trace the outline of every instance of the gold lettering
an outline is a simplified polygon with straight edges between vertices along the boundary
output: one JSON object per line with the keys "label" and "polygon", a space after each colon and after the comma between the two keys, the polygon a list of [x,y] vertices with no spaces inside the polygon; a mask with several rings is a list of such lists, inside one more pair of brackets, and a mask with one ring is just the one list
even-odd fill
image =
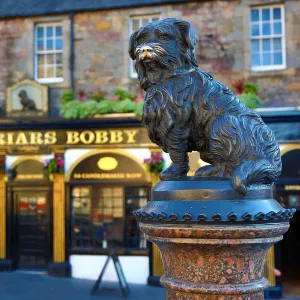
{"label": "gold lettering", "polygon": [[0,145],[3,145],[1,146],[6,145],[5,134],[4,133],[0,133]]}
{"label": "gold lettering", "polygon": [[128,138],[126,143],[134,143],[137,141],[134,138],[135,136],[138,132],[138,130],[124,130],[125,135],[126,134]]}
{"label": "gold lettering", "polygon": [[122,131],[118,130],[111,130],[110,133],[111,138],[110,139],[110,143],[121,143],[123,140],[123,136],[121,135],[123,135]]}
{"label": "gold lettering", "polygon": [[41,145],[43,144],[43,138],[42,138],[43,136],[41,132],[30,132],[30,144],[34,144],[32,145],[36,144]]}
{"label": "gold lettering", "polygon": [[107,143],[109,139],[108,138],[108,132],[106,131],[95,131],[96,137],[95,143],[98,144],[102,144]]}
{"label": "gold lettering", "polygon": [[285,190],[295,190],[299,191],[300,189],[300,185],[287,185],[283,188],[285,188]]}
{"label": "gold lettering", "polygon": [[94,141],[95,137],[95,134],[93,132],[89,131],[83,131],[80,135],[80,139],[83,144],[90,144]]}
{"label": "gold lettering", "polygon": [[7,133],[7,145],[13,145],[14,143],[13,139],[14,137],[14,133]]}
{"label": "gold lettering", "polygon": [[80,139],[79,136],[79,132],[73,131],[68,131],[66,132],[67,136],[67,140],[66,144],[75,144],[79,143]]}
{"label": "gold lettering", "polygon": [[24,132],[20,132],[17,137],[15,143],[17,145],[27,145],[28,143],[26,136]]}
{"label": "gold lettering", "polygon": [[51,144],[55,144],[57,141],[57,139],[56,132],[52,131],[50,132],[46,132],[44,136],[44,141],[45,145]]}
{"label": "gold lettering", "polygon": [[126,178],[129,179],[137,179],[142,178],[142,173],[126,173]]}

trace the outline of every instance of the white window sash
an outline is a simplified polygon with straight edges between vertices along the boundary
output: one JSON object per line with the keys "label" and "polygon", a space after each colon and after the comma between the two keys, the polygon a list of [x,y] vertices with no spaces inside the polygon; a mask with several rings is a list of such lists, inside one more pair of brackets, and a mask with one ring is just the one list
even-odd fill
{"label": "white window sash", "polygon": [[[160,15],[158,14],[154,14],[152,15],[143,15],[133,16],[130,18],[129,27],[129,31],[130,35],[134,32],[132,26],[133,20],[138,20],[139,22],[139,27],[142,27],[142,19],[148,18],[148,20],[150,23],[153,18],[157,18],[160,19]],[[130,60],[130,77],[133,78],[137,78],[137,74],[134,67],[135,62],[131,59]]]}
{"label": "white window sash", "polygon": [[[64,79],[63,76],[59,77],[51,77],[39,78],[38,75],[39,64],[38,63],[38,55],[53,55],[54,53],[54,59],[56,59],[55,53],[56,54],[62,54],[63,56],[63,49],[64,45],[62,44],[62,49],[57,49],[47,50],[45,49],[47,40],[52,40],[53,42],[53,47],[55,47],[55,42],[57,38],[62,40],[63,44],[63,33],[62,31],[62,36],[56,36],[56,26],[60,26],[63,32],[63,27],[61,23],[54,22],[56,23],[50,23],[38,24],[35,26],[34,49],[34,77],[37,82],[42,83],[58,83],[63,82]],[[61,67],[63,70],[63,61],[61,64],[57,64],[55,60],[52,64],[43,63],[44,72],[46,71],[49,66],[54,67],[55,73],[57,67]],[[46,28],[48,27],[52,27],[53,32],[51,37],[50,38],[46,36]],[[43,38],[38,38],[38,28],[42,28],[43,26],[44,30]],[[44,49],[42,50],[38,50],[38,40],[42,40],[44,45]]]}
{"label": "white window sash", "polygon": [[[285,27],[285,14],[284,5],[272,5],[270,6],[263,6],[251,7],[250,12],[250,26],[249,30],[250,42],[250,51],[251,71],[264,71],[281,70],[286,68],[286,50]],[[259,54],[260,58],[260,63],[263,63],[262,57],[263,59],[262,41],[265,39],[271,39],[271,47],[270,51],[265,51],[270,53],[271,57],[271,63],[273,64],[268,65],[252,66],[252,54]],[[265,8],[270,9],[270,20],[262,21],[257,21],[251,22],[251,11],[254,9],[260,10],[259,15],[262,19],[262,10]],[[262,35],[263,23],[270,23],[271,29],[271,35]],[[272,40],[276,38],[281,38],[281,51],[277,50],[274,51],[273,46]],[[282,53],[282,64],[278,65],[278,64],[274,65],[274,53]],[[281,25],[282,30],[281,34],[274,34],[273,24],[279,22]],[[281,12],[281,18],[274,20],[273,11],[274,8],[280,8]],[[258,39],[260,47],[259,51],[252,51],[252,47],[251,42]],[[252,36],[252,27],[253,23],[255,25],[259,25],[259,36]]]}

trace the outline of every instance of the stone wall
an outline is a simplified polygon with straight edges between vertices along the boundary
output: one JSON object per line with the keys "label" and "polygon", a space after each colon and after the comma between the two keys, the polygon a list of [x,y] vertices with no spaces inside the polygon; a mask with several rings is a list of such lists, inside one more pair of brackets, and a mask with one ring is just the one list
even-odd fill
{"label": "stone wall", "polygon": [[25,19],[21,19],[12,19],[0,21],[0,114],[3,115],[5,108],[6,88],[18,81],[28,77],[28,59],[33,57],[33,54],[28,52],[29,49],[28,44],[28,38],[31,34],[31,27]]}
{"label": "stone wall", "polygon": [[287,66],[285,70],[275,71],[251,72],[250,67],[249,18],[249,5],[273,4],[277,2],[266,0],[261,1],[243,0],[241,1],[214,1],[192,2],[188,4],[180,4],[98,12],[84,12],[75,14],[75,31],[76,71],[75,75],[77,87],[88,91],[106,90],[111,94],[114,88],[119,87],[128,88],[132,93],[138,90],[138,81],[129,77],[129,59],[127,53],[130,16],[148,14],[160,14],[162,18],[169,17],[175,17],[184,19],[192,23],[198,33],[197,58],[201,69],[209,72],[217,79],[232,87],[233,81],[241,78],[258,84],[260,88],[260,94],[264,101],[264,106],[298,106],[300,102],[300,85],[299,81],[300,71],[300,32],[297,28],[300,10],[300,2],[296,0],[287,0],[285,4],[286,26]]}
{"label": "stone wall", "polygon": [[[250,70],[249,15],[249,5],[255,5],[281,3],[276,0],[229,0],[227,1],[203,1],[180,4],[89,12],[74,13],[75,41],[74,45],[75,57],[75,86],[77,91],[84,90],[87,94],[105,90],[111,96],[115,88],[120,87],[127,89],[133,93],[138,91],[139,87],[137,79],[130,77],[130,60],[128,54],[129,30],[130,17],[137,15],[160,14],[161,18],[172,17],[182,18],[192,23],[198,34],[198,43],[196,47],[197,58],[201,69],[209,72],[217,79],[231,87],[234,80],[244,78],[248,81],[257,83],[260,87],[260,92],[266,106],[300,106],[300,33],[298,22],[300,15],[300,0],[285,0],[287,66],[286,70],[263,72],[254,72]],[[51,111],[54,115],[58,115],[59,105],[59,94],[66,89],[70,89],[69,74],[70,70],[69,59],[70,36],[69,27],[70,22],[68,14],[60,16],[48,16],[4,19],[0,21],[0,109],[4,110],[5,92],[7,87],[24,78],[33,78],[33,54],[34,26],[35,22],[59,20],[64,22],[64,57],[65,67],[64,74],[65,82],[58,84],[54,84],[50,86],[53,96],[50,100]]]}

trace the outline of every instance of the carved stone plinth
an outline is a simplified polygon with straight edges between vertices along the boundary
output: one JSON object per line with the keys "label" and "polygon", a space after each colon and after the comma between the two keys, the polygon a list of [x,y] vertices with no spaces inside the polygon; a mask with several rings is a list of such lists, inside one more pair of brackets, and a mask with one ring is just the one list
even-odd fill
{"label": "carved stone plinth", "polygon": [[268,285],[267,281],[263,276],[264,260],[268,250],[273,244],[282,239],[282,235],[288,230],[289,220],[295,211],[283,209],[272,197],[272,189],[253,188],[249,190],[247,197],[239,196],[233,188],[229,180],[203,179],[188,179],[184,181],[165,181],[160,183],[154,188],[151,201],[143,209],[133,212],[139,221],[140,229],[147,235],[148,239],[158,246],[162,254],[164,266],[164,275],[161,279],[161,283],[167,288],[167,300],[232,299],[247,299],[251,300],[264,299],[263,292]]}

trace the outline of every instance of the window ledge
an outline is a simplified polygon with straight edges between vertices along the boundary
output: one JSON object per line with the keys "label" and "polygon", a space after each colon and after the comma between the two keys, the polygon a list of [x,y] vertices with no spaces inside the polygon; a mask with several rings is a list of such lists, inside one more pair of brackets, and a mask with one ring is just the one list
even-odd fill
{"label": "window ledge", "polygon": [[284,74],[291,74],[291,69],[283,68],[282,69],[278,69],[274,70],[275,69],[269,70],[259,70],[261,71],[254,70],[250,70],[249,73],[249,77],[256,78],[267,76],[267,77],[274,76],[282,76]]}
{"label": "window ledge", "polygon": [[64,78],[50,78],[40,79],[36,78],[35,80],[40,83],[43,84],[49,84],[62,83],[64,80]]}

